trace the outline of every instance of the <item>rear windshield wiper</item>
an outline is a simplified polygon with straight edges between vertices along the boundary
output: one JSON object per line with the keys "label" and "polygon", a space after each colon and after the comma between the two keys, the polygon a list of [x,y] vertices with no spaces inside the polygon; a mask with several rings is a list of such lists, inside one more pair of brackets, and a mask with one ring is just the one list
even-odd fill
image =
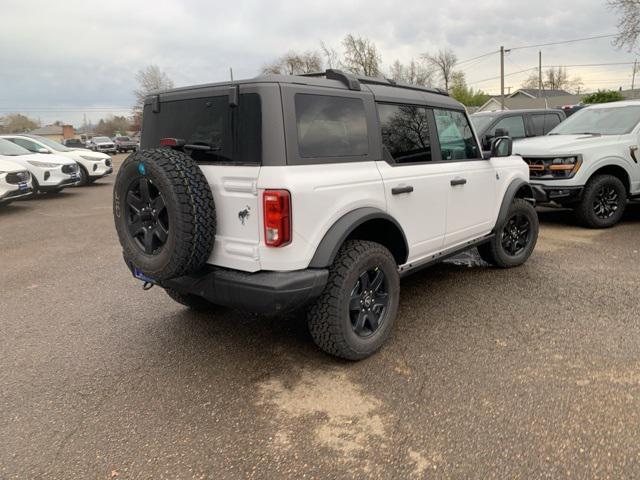
{"label": "rear windshield wiper", "polygon": [[191,150],[204,151],[215,152],[220,151],[223,149],[219,146],[203,143],[197,142],[199,143],[184,144],[183,148]]}

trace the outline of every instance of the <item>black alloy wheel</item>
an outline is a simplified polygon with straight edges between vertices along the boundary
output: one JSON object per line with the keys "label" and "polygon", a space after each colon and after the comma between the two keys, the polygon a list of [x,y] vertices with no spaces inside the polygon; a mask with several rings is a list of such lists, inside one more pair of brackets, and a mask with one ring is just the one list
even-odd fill
{"label": "black alloy wheel", "polygon": [[127,225],[130,233],[138,247],[147,255],[153,255],[159,253],[167,241],[170,229],[167,209],[162,194],[149,178],[141,176],[131,183],[126,194],[126,203]]}
{"label": "black alloy wheel", "polygon": [[608,219],[615,215],[618,209],[620,200],[617,190],[611,185],[605,183],[597,192],[593,204],[593,210],[596,216],[601,219]]}
{"label": "black alloy wheel", "polygon": [[389,301],[388,284],[385,274],[380,268],[376,267],[366,271],[360,275],[356,283],[351,292],[349,307],[349,311],[351,326],[355,334],[361,337],[369,337],[377,331],[385,320],[387,314]]}
{"label": "black alloy wheel", "polygon": [[531,234],[531,226],[528,217],[521,213],[514,213],[507,221],[502,233],[501,244],[505,252],[509,255],[515,257],[524,251],[527,247],[529,243]]}

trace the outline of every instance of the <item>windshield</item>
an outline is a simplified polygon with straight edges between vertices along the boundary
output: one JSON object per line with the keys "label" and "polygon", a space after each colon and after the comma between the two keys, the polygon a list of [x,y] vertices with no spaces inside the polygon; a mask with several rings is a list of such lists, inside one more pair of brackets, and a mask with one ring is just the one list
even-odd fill
{"label": "windshield", "polygon": [[497,116],[491,115],[471,115],[470,118],[476,132],[480,135],[482,131],[486,129],[493,120],[497,119]]}
{"label": "windshield", "polygon": [[45,145],[52,150],[62,152],[73,151],[73,150],[55,141],[49,139],[45,137],[32,136],[33,139]]}
{"label": "windshield", "polygon": [[32,153],[20,146],[19,146],[8,140],[0,138],[0,155],[5,156],[13,156],[28,155]]}
{"label": "windshield", "polygon": [[111,142],[111,139],[107,137],[94,137],[92,140],[92,141],[97,142]]}
{"label": "windshield", "polygon": [[630,133],[640,121],[640,105],[638,106],[615,106],[603,108],[587,108],[577,112],[561,123],[548,134],[552,135],[571,135],[586,134],[609,135],[620,135]]}
{"label": "windshield", "polygon": [[117,140],[120,141],[130,141],[130,138],[129,137],[125,137],[121,136],[122,137],[117,137]]}

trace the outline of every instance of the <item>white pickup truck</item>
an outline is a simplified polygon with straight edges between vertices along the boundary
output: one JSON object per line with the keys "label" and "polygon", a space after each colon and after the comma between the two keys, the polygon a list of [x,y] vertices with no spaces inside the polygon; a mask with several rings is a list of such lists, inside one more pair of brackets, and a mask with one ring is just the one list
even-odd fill
{"label": "white pickup truck", "polygon": [[578,217],[585,226],[592,228],[604,228],[613,226],[621,219],[629,198],[640,196],[640,153],[638,149],[640,142],[640,101],[625,101],[594,105],[579,111],[560,124],[546,136],[516,141],[514,145],[514,153],[521,155],[529,166],[531,183],[539,204],[554,203],[574,209]]}

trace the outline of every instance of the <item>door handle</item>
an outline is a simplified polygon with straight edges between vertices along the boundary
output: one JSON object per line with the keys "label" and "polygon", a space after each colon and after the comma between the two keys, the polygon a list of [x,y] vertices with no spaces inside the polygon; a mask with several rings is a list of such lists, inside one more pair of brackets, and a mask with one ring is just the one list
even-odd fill
{"label": "door handle", "polygon": [[453,179],[450,182],[451,186],[456,186],[465,185],[467,182],[467,180],[463,178],[458,177]]}
{"label": "door handle", "polygon": [[400,187],[396,187],[392,188],[392,193],[393,195],[397,195],[406,193],[410,193],[414,190],[413,186],[398,186]]}

